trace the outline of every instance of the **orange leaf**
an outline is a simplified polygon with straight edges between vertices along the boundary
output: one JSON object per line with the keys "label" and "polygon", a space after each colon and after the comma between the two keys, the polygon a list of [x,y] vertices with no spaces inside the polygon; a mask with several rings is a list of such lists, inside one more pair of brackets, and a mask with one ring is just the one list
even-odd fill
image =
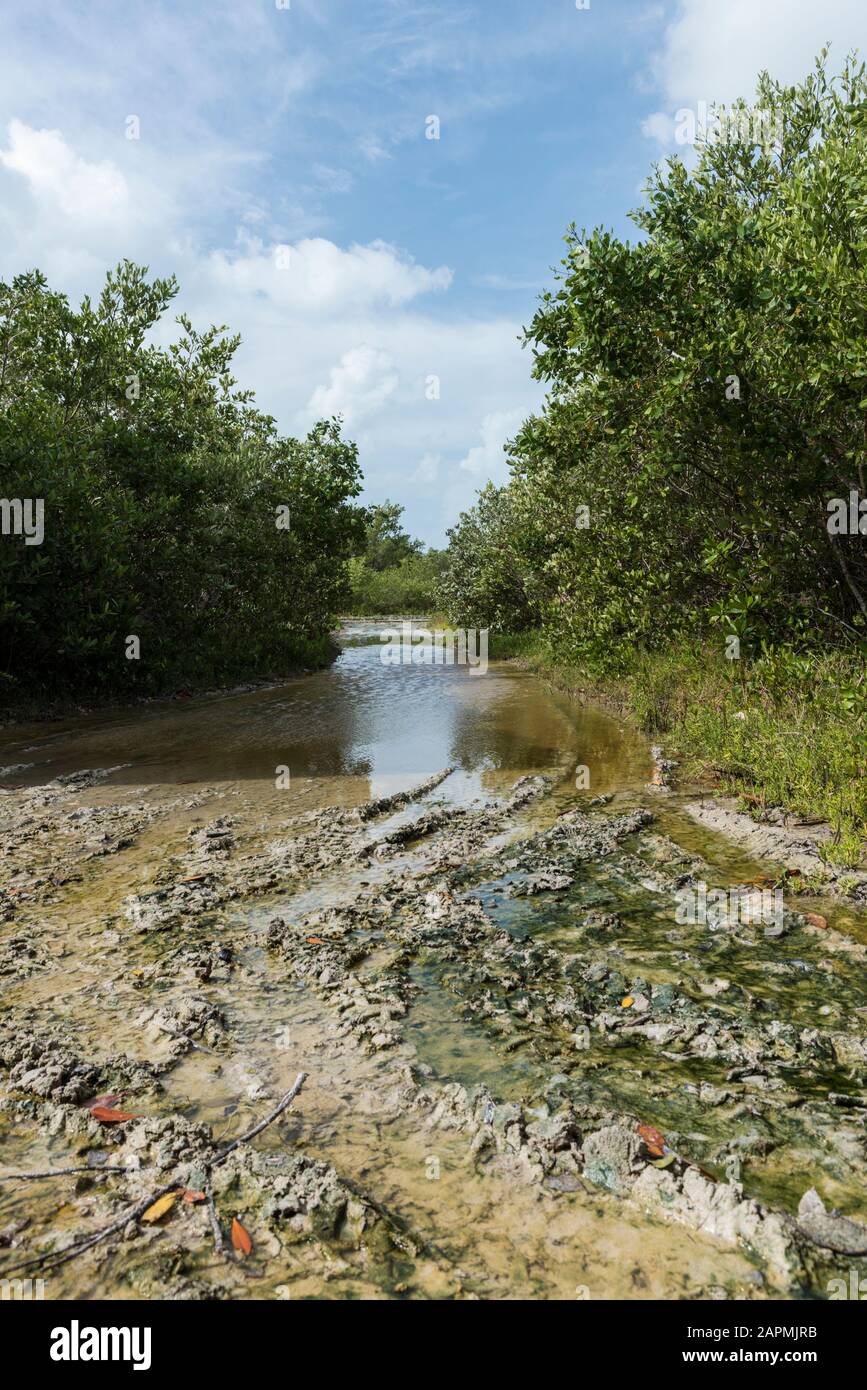
{"label": "orange leaf", "polygon": [[320,945],[324,944],[323,939],[316,936],[308,936],[306,940],[308,944]]}
{"label": "orange leaf", "polygon": [[638,1124],[637,1131],[650,1153],[661,1158],[666,1152],[666,1142],[664,1137],[655,1127],[645,1124]]}
{"label": "orange leaf", "polygon": [[828,923],[826,918],[819,914],[811,913],[808,912],[803,914],[808,922],[818,928],[823,930],[828,928]]}
{"label": "orange leaf", "polygon": [[101,1123],[106,1124],[116,1124],[128,1121],[140,1117],[134,1114],[123,1112],[103,1106],[95,1105],[90,1108],[90,1112],[95,1119]]}
{"label": "orange leaf", "polygon": [[631,1008],[635,1002],[634,997],[630,996],[625,996],[621,1001],[621,1007],[626,1008]]}
{"label": "orange leaf", "polygon": [[183,1194],[183,1200],[189,1203],[198,1203],[206,1200],[206,1193],[199,1191],[195,1191],[188,1189],[184,1189]]}
{"label": "orange leaf", "polygon": [[246,1256],[252,1253],[253,1247],[252,1238],[236,1217],[233,1217],[231,1228],[231,1241],[234,1249]]}

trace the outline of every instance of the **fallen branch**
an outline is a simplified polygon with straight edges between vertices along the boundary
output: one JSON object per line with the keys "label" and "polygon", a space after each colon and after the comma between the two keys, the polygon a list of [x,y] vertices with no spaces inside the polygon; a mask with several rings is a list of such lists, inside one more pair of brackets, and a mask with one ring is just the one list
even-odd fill
{"label": "fallen branch", "polygon": [[203,1052],[213,1056],[219,1056],[215,1049],[209,1047],[203,1044],[198,1043],[183,1032],[177,1032],[169,1028],[162,1024],[157,1024],[158,1028],[169,1036],[177,1040],[187,1042],[195,1050]]}
{"label": "fallen branch", "polygon": [[292,1087],[284,1096],[273,1112],[265,1119],[234,1141],[215,1159],[205,1166],[212,1167],[221,1163],[240,1145],[255,1137],[271,1124],[288,1107],[301,1091],[302,1087],[308,1076],[307,1072],[301,1072],[297,1077]]}
{"label": "fallen branch", "polygon": [[0,1174],[0,1183],[7,1181],[28,1181],[77,1174],[83,1174],[98,1175],[102,1173],[141,1173],[150,1169],[139,1169],[122,1166],[86,1166],[32,1172]]}
{"label": "fallen branch", "polygon": [[223,1254],[223,1239],[222,1232],[217,1215],[210,1182],[209,1180],[206,1185],[206,1196],[209,1218],[214,1237],[215,1252],[219,1255]]}
{"label": "fallen branch", "polygon": [[138,1220],[151,1205],[167,1194],[178,1191],[178,1183],[174,1182],[163,1187],[138,1203],[110,1225],[83,1241],[61,1252],[48,1252],[26,1261],[7,1273],[20,1271],[36,1265],[44,1265],[49,1268],[56,1268],[97,1245],[119,1230],[124,1228],[129,1222]]}
{"label": "fallen branch", "polygon": [[[83,1254],[132,1222],[136,1222],[154,1203],[167,1194],[177,1192],[182,1185],[176,1180],[140,1200],[109,1225],[83,1241],[60,1252],[46,1252],[3,1272],[3,1277],[39,1265],[53,1269]],[[205,1161],[203,1166],[209,1171],[220,1164],[242,1144],[257,1136],[285,1111],[300,1092],[308,1076],[307,1072],[301,1072],[297,1077],[293,1085],[276,1107],[267,1117],[230,1144],[224,1151],[213,1158]],[[211,1218],[212,1225],[215,1229],[215,1245],[219,1231],[219,1250],[222,1251],[222,1237],[214,1208]],[[210,1198],[209,1215],[214,1201]],[[210,1192],[210,1182],[206,1191]]]}

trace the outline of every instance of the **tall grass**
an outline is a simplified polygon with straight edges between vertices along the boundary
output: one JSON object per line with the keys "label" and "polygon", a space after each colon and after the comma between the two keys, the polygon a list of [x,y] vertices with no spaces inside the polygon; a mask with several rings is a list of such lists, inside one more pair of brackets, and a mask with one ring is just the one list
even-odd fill
{"label": "tall grass", "polygon": [[801,817],[818,817],[830,823],[835,834],[821,850],[829,862],[853,866],[864,863],[867,850],[867,711],[864,667],[844,654],[802,656],[782,648],[751,661],[729,661],[703,647],[656,654],[636,652],[624,676],[601,676],[566,660],[538,633],[498,638],[491,646],[494,656],[517,656],[557,684],[579,695],[611,704],[650,736],[666,738],[667,750],[683,758],[685,773],[707,779],[740,797],[753,812],[779,805]]}

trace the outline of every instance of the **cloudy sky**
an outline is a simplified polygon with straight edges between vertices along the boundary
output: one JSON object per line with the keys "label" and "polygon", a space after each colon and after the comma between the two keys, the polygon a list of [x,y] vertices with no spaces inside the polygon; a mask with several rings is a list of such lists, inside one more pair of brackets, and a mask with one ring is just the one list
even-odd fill
{"label": "cloudy sky", "polygon": [[852,0],[593,0],[583,10],[572,0],[76,0],[50,5],[4,0],[0,26],[0,276],[37,266],[72,297],[98,290],[105,268],[125,256],[180,279],[179,306],[199,324],[226,323],[244,336],[236,373],[288,432],[298,433],[323,414],[342,413],[360,447],[369,501],[390,497],[405,504],[410,528],[433,545],[486,479],[506,477],[502,445],[541,398],[518,338],[558,258],[566,225],[607,225],[625,235],[649,166],[668,152],[676,109],[752,95],[754,75],[763,66],[787,81],[803,76],[826,40],[837,62],[851,46],[867,52],[867,2]]}

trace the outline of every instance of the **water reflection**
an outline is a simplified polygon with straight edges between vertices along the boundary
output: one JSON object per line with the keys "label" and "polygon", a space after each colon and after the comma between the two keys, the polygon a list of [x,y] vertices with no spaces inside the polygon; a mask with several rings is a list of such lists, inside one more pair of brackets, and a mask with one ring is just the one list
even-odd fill
{"label": "water reflection", "polygon": [[33,764],[24,771],[4,775],[5,786],[36,784],[85,768],[122,767],[110,774],[104,785],[168,785],[259,782],[273,785],[277,766],[290,768],[293,788],[305,804],[353,804],[403,788],[452,763],[458,771],[441,795],[464,800],[500,790],[528,771],[557,771],[568,780],[579,762],[590,766],[592,791],[641,782],[646,773],[644,749],[603,712],[574,706],[510,663],[492,663],[486,675],[472,675],[466,667],[383,665],[378,637],[386,625],[356,624],[344,629],[341,655],[331,668],[268,689],[84,715],[54,723],[15,727],[0,738],[0,765]]}

